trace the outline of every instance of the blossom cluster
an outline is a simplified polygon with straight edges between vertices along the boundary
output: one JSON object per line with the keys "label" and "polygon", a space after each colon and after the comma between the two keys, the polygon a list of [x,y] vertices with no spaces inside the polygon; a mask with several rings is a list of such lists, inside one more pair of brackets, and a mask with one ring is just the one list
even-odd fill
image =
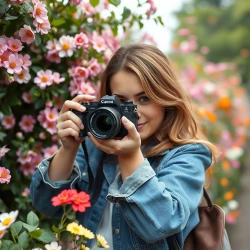
{"label": "blossom cluster", "polygon": [[[70,249],[74,249],[91,250],[85,245],[87,242],[87,240],[93,240],[95,237],[94,233],[89,230],[76,222],[72,222],[68,223],[69,216],[71,209],[70,204],[72,207],[73,211],[85,212],[87,208],[91,206],[89,199],[90,199],[89,195],[84,192],[78,192],[76,189],[62,190],[58,195],[52,198],[52,206],[62,206],[64,210],[61,220],[58,227],[53,226],[55,232],[50,232],[50,240],[46,239],[48,244],[44,244],[45,249],[50,250],[61,250],[66,243],[61,238],[61,232],[66,231],[72,235],[66,238],[72,237],[72,241],[69,245]],[[33,239],[37,240],[36,235],[31,232],[41,230],[38,226],[39,219],[34,213],[30,213],[27,217],[27,221],[28,225],[20,221],[16,221],[19,211],[17,210],[9,213],[4,213],[0,214],[0,239],[4,239],[5,234],[7,234],[9,230],[15,231],[15,234],[24,234],[24,232],[21,233],[21,228],[23,227],[29,230],[30,236],[26,235],[26,240],[27,242]],[[103,236],[97,233],[96,238],[96,246],[100,248],[110,248],[107,242]],[[37,248],[32,248],[32,250],[43,250],[39,247]],[[21,242],[20,237],[17,238],[20,244]],[[69,207],[66,211],[66,204],[68,208]],[[32,237],[29,240],[28,237]],[[49,232],[44,232],[47,234]]]}
{"label": "blossom cluster", "polygon": [[[172,43],[174,52],[172,58],[180,63],[175,65],[180,73],[181,79],[188,90],[196,109],[197,115],[200,118],[206,137],[217,146],[220,152],[220,156],[215,167],[209,170],[212,175],[212,180],[210,189],[215,203],[221,205],[226,213],[226,222],[231,224],[236,223],[239,215],[239,205],[235,198],[237,194],[236,186],[239,181],[240,173],[247,141],[248,131],[250,124],[250,116],[249,103],[246,91],[241,83],[241,78],[235,64],[223,62],[219,63],[210,62],[206,60],[204,55],[208,54],[210,49],[203,46],[199,47],[196,38],[191,30],[186,28],[182,28],[177,31],[180,39]],[[189,21],[195,22],[194,18]]]}

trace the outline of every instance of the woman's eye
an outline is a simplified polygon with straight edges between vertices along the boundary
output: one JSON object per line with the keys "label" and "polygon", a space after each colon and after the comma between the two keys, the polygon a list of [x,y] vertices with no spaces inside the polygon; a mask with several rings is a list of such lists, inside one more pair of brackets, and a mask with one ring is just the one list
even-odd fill
{"label": "woman's eye", "polygon": [[144,96],[139,98],[139,102],[143,103],[148,102],[151,100],[146,96]]}

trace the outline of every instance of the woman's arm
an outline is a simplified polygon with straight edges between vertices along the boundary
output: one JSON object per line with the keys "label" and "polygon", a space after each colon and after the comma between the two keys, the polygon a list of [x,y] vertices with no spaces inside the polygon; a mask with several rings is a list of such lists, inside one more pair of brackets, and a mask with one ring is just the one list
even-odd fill
{"label": "woman's arm", "polygon": [[190,144],[171,150],[175,153],[169,157],[171,151],[165,155],[162,162],[157,169],[157,176],[147,160],[140,165],[131,176],[127,177],[120,187],[116,182],[120,180],[117,178],[115,183],[112,184],[109,189],[108,199],[112,202],[119,202],[124,217],[131,228],[136,234],[147,242],[154,242],[181,231],[185,228],[190,217],[197,208],[202,197],[203,189],[202,189],[205,177],[205,171],[211,163],[211,153],[208,148],[200,144]]}

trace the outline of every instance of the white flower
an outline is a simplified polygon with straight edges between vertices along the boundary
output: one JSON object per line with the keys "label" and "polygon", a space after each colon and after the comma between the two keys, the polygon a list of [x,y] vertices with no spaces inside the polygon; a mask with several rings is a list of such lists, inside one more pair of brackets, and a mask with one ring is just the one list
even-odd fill
{"label": "white flower", "polygon": [[59,243],[55,242],[51,242],[50,244],[46,244],[45,246],[46,250],[61,250],[62,247],[57,244]]}
{"label": "white flower", "polygon": [[228,206],[230,210],[235,210],[239,207],[239,203],[235,200],[232,200],[228,201]]}
{"label": "white flower", "polygon": [[56,48],[59,52],[59,56],[62,57],[69,57],[73,55],[73,51],[75,50],[75,42],[73,37],[63,35],[59,40],[59,43],[57,43]]}
{"label": "white flower", "polygon": [[9,213],[2,213],[0,216],[0,231],[2,231],[8,228],[14,223],[16,219],[18,214],[18,210],[14,211],[13,211]]}
{"label": "white flower", "polygon": [[236,146],[234,147],[232,147],[226,150],[225,154],[226,156],[229,160],[236,160],[242,156],[244,152],[245,151],[241,148]]}

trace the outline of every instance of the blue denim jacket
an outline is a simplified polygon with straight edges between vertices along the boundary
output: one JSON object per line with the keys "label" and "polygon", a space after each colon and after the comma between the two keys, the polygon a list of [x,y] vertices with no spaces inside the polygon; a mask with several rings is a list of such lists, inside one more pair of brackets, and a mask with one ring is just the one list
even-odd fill
{"label": "blue denim jacket", "polygon": [[[199,223],[198,206],[201,201],[203,193],[203,185],[205,177],[205,170],[210,166],[212,158],[210,150],[205,146],[201,144],[188,144],[183,146],[179,146],[161,153],[162,160],[155,170],[156,158],[145,158],[144,162],[122,183],[120,174],[115,178],[117,161],[113,161],[105,160],[103,165],[104,177],[102,190],[96,203],[87,209],[85,213],[77,213],[77,220],[91,231],[95,232],[101,219],[103,212],[108,201],[114,203],[112,218],[113,240],[114,250],[145,250],[149,249],[162,250],[169,250],[166,238],[171,235],[175,234],[180,246],[182,247],[185,239],[189,232]],[[48,177],[48,168],[52,157],[44,160],[39,164],[32,179],[31,188],[31,197],[34,208],[48,216],[55,217],[60,217],[62,210],[58,207],[51,206],[51,198],[56,195],[64,189],[75,188],[76,184],[85,192],[88,187],[88,174],[86,162],[82,148],[80,147],[77,154],[74,169],[70,179],[66,181],[51,182]],[[88,138],[85,138],[89,156],[89,163],[95,176],[96,171],[101,155],[101,151],[96,148]]]}

